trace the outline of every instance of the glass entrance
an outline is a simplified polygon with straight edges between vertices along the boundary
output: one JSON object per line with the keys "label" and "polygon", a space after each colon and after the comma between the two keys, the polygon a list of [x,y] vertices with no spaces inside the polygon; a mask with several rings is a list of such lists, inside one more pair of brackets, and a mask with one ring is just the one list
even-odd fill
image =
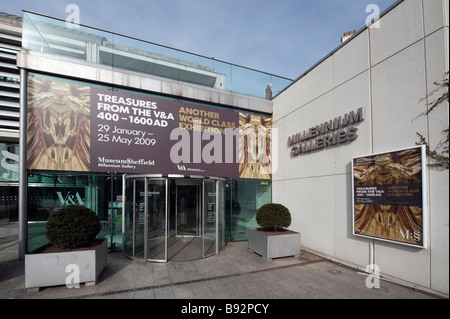
{"label": "glass entrance", "polygon": [[125,203],[124,208],[126,212],[124,222],[124,252],[134,258],[155,261],[166,261],[167,257],[166,250],[167,244],[166,240],[167,236],[166,224],[167,224],[167,179],[155,179],[148,177],[137,177],[132,179],[125,178]]}
{"label": "glass entrance", "polygon": [[159,262],[196,260],[216,254],[224,247],[222,223],[220,219],[222,215],[223,198],[222,181],[216,180],[177,178],[156,178],[149,176],[124,176],[124,187],[125,203],[123,212],[124,218],[124,253],[132,258]]}

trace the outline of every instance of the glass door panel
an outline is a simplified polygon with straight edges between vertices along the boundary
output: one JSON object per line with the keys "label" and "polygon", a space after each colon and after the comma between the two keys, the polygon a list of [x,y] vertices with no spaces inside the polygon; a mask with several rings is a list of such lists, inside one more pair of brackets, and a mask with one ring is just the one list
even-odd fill
{"label": "glass door panel", "polygon": [[124,209],[126,213],[124,219],[123,242],[123,249],[126,255],[134,256],[133,252],[134,248],[134,232],[135,214],[136,212],[134,204],[134,188],[133,186],[134,180],[124,178],[124,192],[125,198]]}
{"label": "glass door panel", "polygon": [[166,252],[167,248],[166,233],[167,213],[167,183],[166,179],[158,179],[142,176],[127,176],[125,179],[125,204],[124,237],[124,252],[131,257],[138,259],[156,261],[167,261],[167,256]]}
{"label": "glass door panel", "polygon": [[171,226],[172,232],[168,240],[168,260],[173,261],[183,261],[201,259],[203,255],[202,254],[201,224],[202,224],[201,216],[202,212],[202,181],[193,179],[175,179],[171,185],[172,189],[171,199],[173,203],[174,212],[171,216]]}
{"label": "glass door panel", "polygon": [[166,232],[166,226],[167,222],[166,213],[167,209],[166,204],[167,200],[166,196],[167,192],[166,187],[166,180],[158,180],[148,179],[147,188],[148,195],[147,200],[148,225],[147,240],[148,242],[147,259],[152,260],[165,261],[167,260],[166,249],[167,245],[166,240],[167,237]]}
{"label": "glass door panel", "polygon": [[177,184],[176,201],[176,229],[177,237],[196,237],[200,235],[200,231],[199,227],[200,221],[201,204],[200,197],[200,189],[201,185],[197,184]]}
{"label": "glass door panel", "polygon": [[216,181],[208,180],[204,180],[204,188],[203,216],[203,256],[206,257],[215,254],[217,250],[216,248],[217,236],[217,200]]}
{"label": "glass door panel", "polygon": [[131,256],[141,259],[145,259],[145,225],[146,221],[145,194],[145,179],[136,179],[132,180],[133,184],[133,223],[134,227],[133,236],[133,255]]}

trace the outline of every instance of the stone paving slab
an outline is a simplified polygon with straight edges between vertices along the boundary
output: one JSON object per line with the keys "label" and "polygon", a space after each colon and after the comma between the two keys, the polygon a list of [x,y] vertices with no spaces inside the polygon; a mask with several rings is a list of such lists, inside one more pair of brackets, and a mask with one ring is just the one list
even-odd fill
{"label": "stone paving slab", "polygon": [[109,253],[107,265],[95,286],[69,289],[63,286],[45,288],[36,293],[29,293],[24,287],[24,263],[17,259],[17,251],[11,248],[14,244],[14,238],[10,236],[14,227],[0,228],[0,298],[27,299],[167,299],[190,300],[233,300],[246,299],[250,300],[335,299],[438,299],[441,297],[382,280],[379,289],[370,289],[366,287],[367,274],[361,274],[358,270],[343,266],[307,252],[303,250],[300,256],[268,260],[249,250],[247,242],[229,243],[224,251],[217,255],[201,260],[185,262],[147,263],[128,259],[121,253]]}

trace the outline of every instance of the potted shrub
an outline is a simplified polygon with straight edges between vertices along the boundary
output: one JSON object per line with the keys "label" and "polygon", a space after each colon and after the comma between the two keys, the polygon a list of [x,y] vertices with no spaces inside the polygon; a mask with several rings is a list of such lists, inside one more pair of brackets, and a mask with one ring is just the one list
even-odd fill
{"label": "potted shrub", "polygon": [[25,289],[36,288],[61,285],[66,285],[70,287],[78,287],[78,283],[96,284],[100,274],[106,265],[107,255],[107,238],[96,239],[101,227],[98,217],[91,209],[81,206],[67,206],[59,210],[50,216],[47,222],[46,235],[50,243],[25,256]]}
{"label": "potted shrub", "polygon": [[280,204],[271,203],[263,206],[257,211],[256,218],[257,223],[262,228],[252,229],[249,230],[249,237],[248,241],[249,249],[268,259],[300,255],[300,233],[295,232],[287,229],[291,223],[291,215],[289,210],[284,206]]}

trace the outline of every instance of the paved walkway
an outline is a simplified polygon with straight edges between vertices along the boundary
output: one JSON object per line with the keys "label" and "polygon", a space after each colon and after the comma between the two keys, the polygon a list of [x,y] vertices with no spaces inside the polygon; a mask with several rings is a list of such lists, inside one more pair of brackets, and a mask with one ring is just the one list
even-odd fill
{"label": "paved walkway", "polygon": [[283,299],[437,299],[440,297],[382,280],[379,287],[369,289],[366,285],[367,274],[362,274],[354,269],[340,265],[304,251],[301,256],[267,260],[248,250],[247,242],[229,243],[224,251],[217,255],[206,259],[188,262],[150,263],[134,261],[124,257],[122,253],[109,253],[107,266],[101,275],[97,285],[70,289],[64,286],[45,288],[38,292],[28,292],[24,287],[24,263],[17,259],[17,224],[2,224],[0,228],[0,298],[29,299],[167,299],[193,300],[197,299],[222,300],[248,299],[252,300]]}

